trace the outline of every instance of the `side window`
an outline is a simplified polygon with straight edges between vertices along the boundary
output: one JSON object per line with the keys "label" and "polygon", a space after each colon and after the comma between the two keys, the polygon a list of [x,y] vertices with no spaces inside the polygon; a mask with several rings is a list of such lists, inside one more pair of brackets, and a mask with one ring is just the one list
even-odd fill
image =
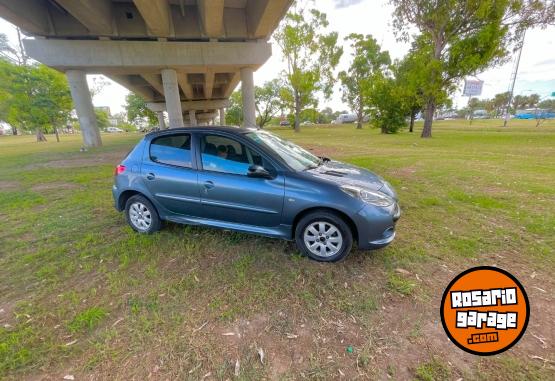
{"label": "side window", "polygon": [[252,158],[250,158],[250,153],[244,145],[232,139],[226,137],[214,135],[205,135],[201,141],[201,154],[203,169],[209,171],[228,173],[233,174],[246,175],[248,171],[249,166],[253,164]]}
{"label": "side window", "polygon": [[150,157],[153,161],[166,164],[189,168],[192,168],[191,155],[191,134],[177,134],[175,135],[163,136],[155,139],[151,142],[150,149]]}

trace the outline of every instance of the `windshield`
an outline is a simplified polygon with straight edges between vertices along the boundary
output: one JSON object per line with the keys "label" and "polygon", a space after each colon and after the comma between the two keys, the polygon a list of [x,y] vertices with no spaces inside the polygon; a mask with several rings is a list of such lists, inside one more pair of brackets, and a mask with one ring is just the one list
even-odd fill
{"label": "windshield", "polygon": [[286,140],[282,139],[275,135],[264,131],[249,132],[246,135],[257,143],[265,146],[277,154],[292,168],[296,171],[300,171],[317,167],[321,163],[321,159],[302,148]]}

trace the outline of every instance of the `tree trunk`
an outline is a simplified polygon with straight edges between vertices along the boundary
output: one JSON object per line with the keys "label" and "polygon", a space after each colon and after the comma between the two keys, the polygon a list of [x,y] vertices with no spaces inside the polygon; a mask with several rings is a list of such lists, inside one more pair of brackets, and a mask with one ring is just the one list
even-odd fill
{"label": "tree trunk", "polygon": [[18,131],[16,127],[12,125],[11,128],[12,126],[12,135],[16,136],[17,134],[18,136]]}
{"label": "tree trunk", "polygon": [[36,130],[36,134],[37,142],[46,142],[47,140],[45,136],[40,128],[37,128]]}
{"label": "tree trunk", "polygon": [[424,120],[424,125],[421,136],[423,138],[431,138],[432,136],[432,124],[435,111],[436,107],[435,100],[432,99],[427,102],[425,111]]}
{"label": "tree trunk", "polygon": [[412,133],[414,129],[414,125],[416,113],[415,111],[411,111],[410,118],[409,132],[411,132]]}
{"label": "tree trunk", "polygon": [[359,96],[359,102],[357,114],[357,129],[362,129],[363,117],[363,111],[362,98],[363,97]]}
{"label": "tree trunk", "polygon": [[57,127],[54,127],[54,130],[57,142],[61,142],[60,141],[59,135]]}
{"label": "tree trunk", "polygon": [[295,111],[294,130],[296,132],[300,132],[300,107],[301,109],[300,100],[300,96],[296,90],[295,92]]}

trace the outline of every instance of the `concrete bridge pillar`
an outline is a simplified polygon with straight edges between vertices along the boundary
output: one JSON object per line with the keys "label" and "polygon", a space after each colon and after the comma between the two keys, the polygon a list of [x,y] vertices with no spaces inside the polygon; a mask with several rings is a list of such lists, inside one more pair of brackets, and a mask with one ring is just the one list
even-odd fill
{"label": "concrete bridge pillar", "polygon": [[157,111],[157,114],[159,126],[160,129],[166,129],[166,126],[164,116],[164,112],[162,111]]}
{"label": "concrete bridge pillar", "polygon": [[254,97],[254,80],[253,76],[254,70],[249,67],[245,67],[240,69],[241,80],[242,84],[241,88],[242,90],[243,112],[243,127],[256,127],[255,95]]}
{"label": "concrete bridge pillar", "polygon": [[162,77],[163,87],[169,120],[169,128],[178,128],[184,126],[180,97],[179,88],[176,71],[172,69],[165,69],[161,71]]}
{"label": "concrete bridge pillar", "polygon": [[66,73],[72,97],[78,117],[85,147],[95,147],[102,146],[101,136],[98,127],[91,96],[86,78],[86,73],[81,70],[68,70]]}
{"label": "concrete bridge pillar", "polygon": [[194,110],[190,110],[189,113],[190,125],[192,126],[196,126],[197,124],[196,115],[196,111]]}
{"label": "concrete bridge pillar", "polygon": [[220,125],[225,125],[225,108],[220,108],[219,111],[219,120]]}

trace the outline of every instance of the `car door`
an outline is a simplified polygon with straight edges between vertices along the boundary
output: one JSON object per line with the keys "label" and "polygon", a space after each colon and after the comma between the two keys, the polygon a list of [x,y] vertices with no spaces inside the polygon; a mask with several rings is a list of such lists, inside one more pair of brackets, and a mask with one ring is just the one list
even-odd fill
{"label": "car door", "polygon": [[166,134],[152,139],[145,153],[141,170],[143,180],[155,201],[169,211],[175,213],[192,216],[197,216],[200,208],[200,193],[198,183],[198,175],[192,150],[193,135],[189,133],[177,133],[173,134]]}
{"label": "car door", "polygon": [[[214,133],[204,133],[199,136],[198,144],[200,161],[199,168],[199,184],[202,208],[201,213],[204,218],[229,222],[259,226],[270,227],[278,226],[281,222],[284,194],[284,177],[276,171],[270,162],[254,149],[233,137]],[[273,175],[272,179],[247,177],[247,172],[249,167],[254,164],[265,166]]]}

